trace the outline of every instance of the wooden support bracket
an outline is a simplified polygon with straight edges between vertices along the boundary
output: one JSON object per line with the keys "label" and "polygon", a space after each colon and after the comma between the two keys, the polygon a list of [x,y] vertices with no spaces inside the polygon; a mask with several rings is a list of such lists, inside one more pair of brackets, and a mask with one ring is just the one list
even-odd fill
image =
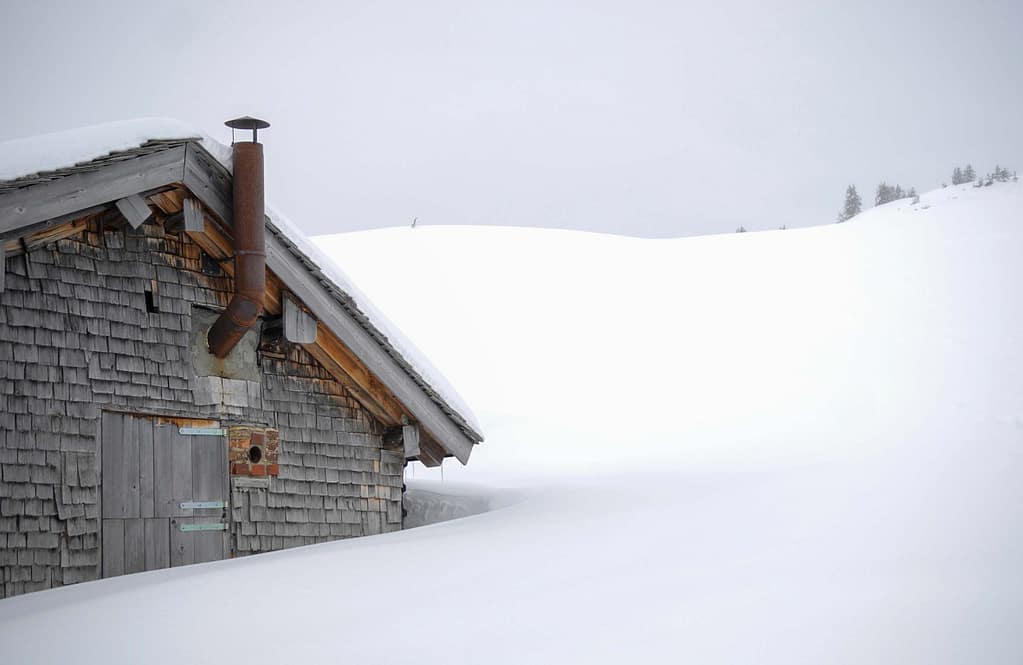
{"label": "wooden support bracket", "polygon": [[205,228],[205,223],[201,205],[197,200],[190,198],[183,199],[184,229],[187,232],[204,232]]}
{"label": "wooden support bracket", "polygon": [[140,196],[135,194],[118,200],[115,205],[121,213],[133,228],[137,228],[152,216],[152,212],[145,200]]}
{"label": "wooden support bracket", "polygon": [[418,426],[414,423],[406,422],[402,426],[403,436],[404,455],[406,459],[420,456],[420,434]]}
{"label": "wooden support bracket", "polygon": [[315,343],[317,338],[317,322],[310,314],[300,307],[298,303],[287,293],[282,293],[282,299],[284,335],[286,340],[293,343],[306,344]]}
{"label": "wooden support bracket", "polygon": [[445,456],[444,451],[437,445],[427,440],[420,441],[420,449],[418,457],[419,461],[428,467],[436,467],[441,465]]}

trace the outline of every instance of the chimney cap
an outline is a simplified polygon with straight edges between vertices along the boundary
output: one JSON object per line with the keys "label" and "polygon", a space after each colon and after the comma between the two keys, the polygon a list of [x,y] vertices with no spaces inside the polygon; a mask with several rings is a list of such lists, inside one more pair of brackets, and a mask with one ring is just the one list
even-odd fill
{"label": "chimney cap", "polygon": [[270,123],[264,120],[255,118],[250,116],[244,116],[238,118],[226,121],[225,125],[234,129],[253,130],[269,128]]}

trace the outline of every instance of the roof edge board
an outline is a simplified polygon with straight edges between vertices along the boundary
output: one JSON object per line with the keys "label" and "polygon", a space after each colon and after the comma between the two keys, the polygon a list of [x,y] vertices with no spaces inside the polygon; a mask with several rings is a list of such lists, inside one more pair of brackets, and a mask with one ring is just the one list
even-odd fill
{"label": "roof edge board", "polygon": [[180,181],[185,159],[185,145],[178,145],[128,159],[111,162],[101,168],[78,172],[71,172],[64,176],[36,183],[28,183],[23,187],[0,194],[0,235],[76,212]]}

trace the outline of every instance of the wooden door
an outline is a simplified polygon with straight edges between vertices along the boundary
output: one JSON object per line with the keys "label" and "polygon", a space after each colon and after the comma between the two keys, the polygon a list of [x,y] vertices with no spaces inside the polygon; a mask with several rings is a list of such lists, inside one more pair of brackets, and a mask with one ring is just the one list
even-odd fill
{"label": "wooden door", "polygon": [[156,424],[152,418],[104,412],[102,426],[102,572],[105,577],[226,558],[229,554],[229,535],[226,522],[228,495],[227,447],[225,436],[207,427],[182,431],[177,424]]}

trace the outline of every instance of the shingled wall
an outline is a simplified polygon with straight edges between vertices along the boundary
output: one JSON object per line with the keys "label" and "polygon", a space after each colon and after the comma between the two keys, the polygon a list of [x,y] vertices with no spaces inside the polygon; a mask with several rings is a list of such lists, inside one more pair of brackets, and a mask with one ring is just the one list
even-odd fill
{"label": "shingled wall", "polygon": [[267,489],[262,482],[238,478],[233,482],[232,501],[235,546],[238,553],[260,552],[354,536],[370,535],[401,528],[403,459],[400,453],[381,449],[381,431],[375,420],[303,349],[293,346],[284,359],[263,357],[263,400],[266,411],[274,414],[281,440],[280,476],[266,479]]}
{"label": "shingled wall", "polygon": [[[99,421],[104,408],[139,414],[219,419],[222,424],[259,424],[280,429],[280,474],[261,483],[241,478],[232,483],[232,539],[235,552],[248,553],[398,529],[401,522],[402,460],[400,454],[383,449],[380,425],[303,349],[291,346],[272,356],[260,354],[259,382],[244,401],[232,405],[200,403],[190,360],[194,307],[223,308],[228,300],[232,280],[225,275],[203,275],[199,248],[185,236],[165,234],[160,224],[150,222],[137,229],[103,230],[95,220],[85,233],[6,260],[5,290],[0,293],[0,597],[98,578],[100,570]],[[147,311],[147,291],[159,311]]]}

